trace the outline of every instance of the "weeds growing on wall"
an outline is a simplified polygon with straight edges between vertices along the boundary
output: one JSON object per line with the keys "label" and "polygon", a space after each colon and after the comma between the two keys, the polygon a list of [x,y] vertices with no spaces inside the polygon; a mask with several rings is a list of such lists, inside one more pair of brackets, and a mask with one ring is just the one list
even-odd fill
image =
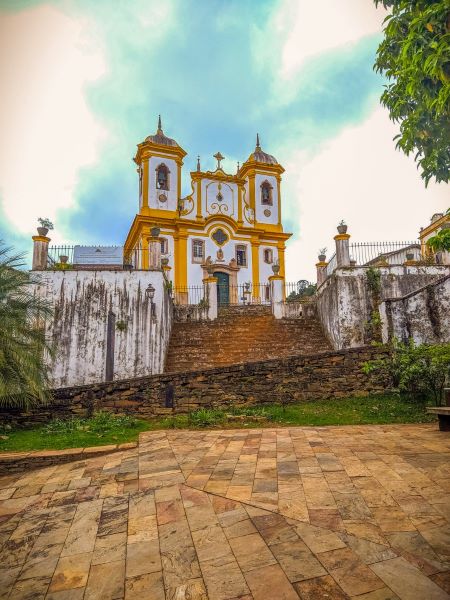
{"label": "weeds growing on wall", "polygon": [[372,308],[369,319],[366,324],[366,330],[370,340],[379,342],[382,338],[381,333],[381,319],[379,313],[379,309],[381,290],[381,274],[380,270],[373,267],[366,270],[366,278],[368,287],[371,293],[372,299],[371,297]]}
{"label": "weeds growing on wall", "polygon": [[394,339],[391,348],[391,352],[388,357],[367,362],[362,366],[365,373],[377,373],[392,383],[394,389],[417,400],[424,400],[431,395],[438,406],[442,403],[445,382],[450,370],[450,344],[426,345],[415,345],[412,340],[408,343],[401,343]]}
{"label": "weeds growing on wall", "polygon": [[369,288],[374,295],[379,295],[381,291],[381,273],[379,269],[375,269],[374,267],[370,267],[366,272],[366,277]]}

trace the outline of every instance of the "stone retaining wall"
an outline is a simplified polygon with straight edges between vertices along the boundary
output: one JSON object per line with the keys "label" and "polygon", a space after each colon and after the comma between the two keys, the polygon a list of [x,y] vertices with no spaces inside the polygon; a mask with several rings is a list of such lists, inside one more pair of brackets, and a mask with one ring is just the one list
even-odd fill
{"label": "stone retaining wall", "polygon": [[226,407],[281,402],[296,402],[345,397],[383,392],[390,384],[362,373],[362,366],[365,361],[387,354],[387,350],[371,347],[333,352],[327,352],[311,356],[298,356],[190,372],[165,374],[100,384],[59,389],[55,391],[52,405],[40,408],[26,414],[12,411],[0,413],[0,420],[6,422],[14,421],[24,425],[39,421],[44,422],[54,417],[66,417],[72,415],[84,416],[91,410],[107,410],[131,413],[144,417],[158,414],[185,413],[201,407]]}

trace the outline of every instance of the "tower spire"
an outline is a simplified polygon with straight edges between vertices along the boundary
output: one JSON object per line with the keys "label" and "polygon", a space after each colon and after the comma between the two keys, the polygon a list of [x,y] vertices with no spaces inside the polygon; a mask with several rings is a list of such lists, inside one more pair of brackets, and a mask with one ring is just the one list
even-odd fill
{"label": "tower spire", "polygon": [[200,155],[198,155],[197,160],[197,172],[200,172],[201,171],[200,160]]}
{"label": "tower spire", "polygon": [[161,119],[161,115],[159,115],[158,118],[158,125],[157,134],[161,134],[163,133],[162,128]]}
{"label": "tower spire", "polygon": [[260,150],[261,150],[259,137],[259,133],[257,133],[256,138],[256,146],[255,151]]}

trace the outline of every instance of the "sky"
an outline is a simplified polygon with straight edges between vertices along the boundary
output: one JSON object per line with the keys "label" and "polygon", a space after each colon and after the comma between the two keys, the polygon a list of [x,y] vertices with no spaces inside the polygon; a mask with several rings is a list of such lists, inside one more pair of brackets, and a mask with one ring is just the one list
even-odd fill
{"label": "sky", "polygon": [[214,168],[213,154],[219,151],[226,157],[222,165],[229,173],[253,151],[257,131],[264,151],[274,155],[285,168],[281,189],[284,230],[293,233],[286,251],[287,280],[314,279],[318,249],[326,246],[332,255],[337,223],[344,218],[353,241],[414,240],[433,214],[445,210],[450,203],[448,187],[431,182],[426,189],[413,159],[397,151],[392,140],[399,130],[378,102],[386,81],[373,70],[375,54],[382,37],[382,22],[387,13],[367,0],[118,0],[0,0],[0,239],[29,254],[38,217],[49,217],[55,224],[51,243],[122,244],[138,207],[136,166],[132,161],[138,143],[156,130],[157,118],[161,113],[164,132],[188,151],[183,170],[183,195],[191,193],[189,171],[194,170],[198,153],[204,170]]}

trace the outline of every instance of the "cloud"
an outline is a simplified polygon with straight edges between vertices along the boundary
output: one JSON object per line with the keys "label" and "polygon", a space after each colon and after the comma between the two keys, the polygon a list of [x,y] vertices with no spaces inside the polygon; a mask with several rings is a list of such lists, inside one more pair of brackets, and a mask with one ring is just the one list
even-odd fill
{"label": "cloud", "polygon": [[0,180],[3,212],[18,233],[28,233],[39,215],[55,219],[59,210],[66,210],[74,206],[74,193],[81,167],[95,163],[98,157],[99,146],[105,138],[105,130],[97,123],[87,105],[84,95],[85,86],[101,77],[105,70],[102,55],[87,44],[82,34],[83,23],[71,19],[47,4],[16,13],[3,14],[0,23],[1,52],[0,57],[0,69],[2,84],[0,123],[2,138],[0,149]]}
{"label": "cloud", "polygon": [[373,1],[349,0],[336,2],[336,0],[323,0],[319,2],[311,2],[307,0],[284,0],[275,14],[273,26],[279,37],[284,40],[281,50],[281,75],[285,80],[291,77],[303,64],[309,58],[342,46],[355,43],[364,37],[381,31],[381,23],[386,14],[382,8],[376,9]]}
{"label": "cloud", "polygon": [[286,169],[283,190],[284,201],[293,202],[296,208],[299,237],[290,243],[287,255],[287,278],[291,280],[306,279],[315,280],[315,270],[314,265],[317,260],[317,249],[328,246],[328,258],[334,251],[333,237],[336,233],[336,225],[342,218],[348,223],[352,241],[407,241],[417,239],[420,227],[427,225],[432,214],[444,210],[448,205],[448,187],[431,183],[426,189],[413,159],[396,150],[392,140],[399,127],[391,122],[385,109],[378,107],[362,124],[347,128],[334,138],[323,144],[322,150],[312,158],[304,151],[294,150],[289,161],[284,165]]}

